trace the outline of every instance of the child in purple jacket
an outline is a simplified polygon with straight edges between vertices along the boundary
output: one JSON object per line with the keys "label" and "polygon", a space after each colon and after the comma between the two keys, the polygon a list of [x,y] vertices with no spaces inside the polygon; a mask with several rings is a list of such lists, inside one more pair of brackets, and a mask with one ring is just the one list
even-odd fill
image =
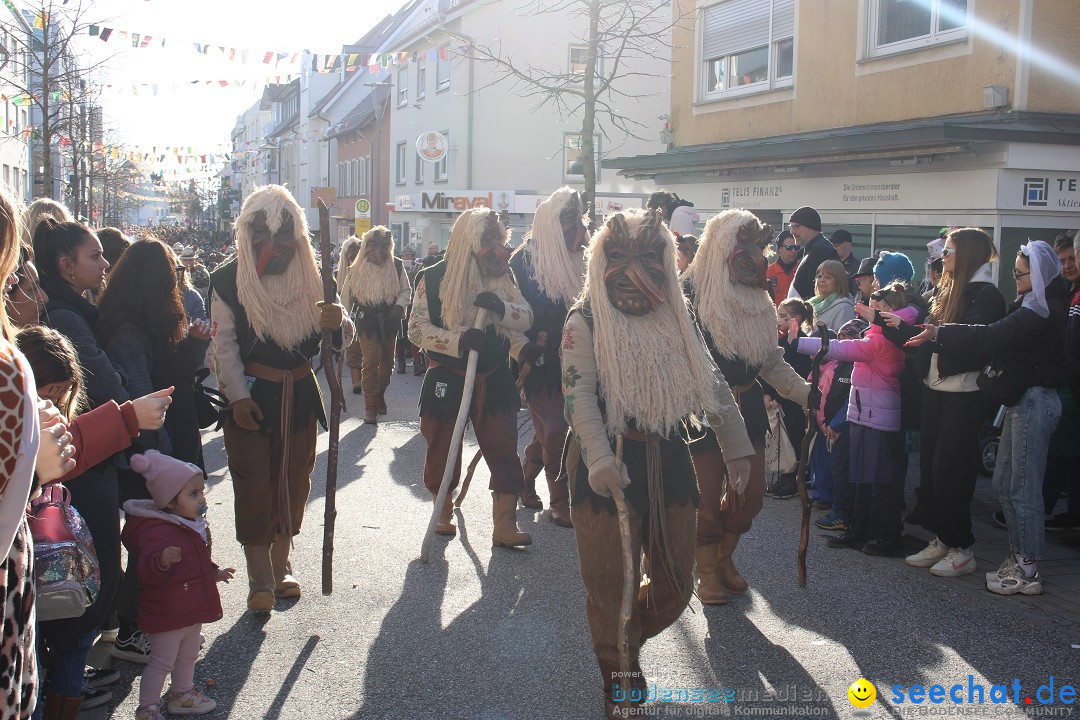
{"label": "child in purple jacket", "polygon": [[[884,337],[880,327],[871,324],[862,339],[831,341],[826,358],[854,362],[847,412],[850,434],[849,457],[849,481],[855,488],[854,515],[845,534],[827,541],[830,547],[861,548],[874,555],[898,555],[903,553],[900,516],[902,508],[903,476],[901,472],[904,448],[901,428],[900,379],[905,359],[904,352]],[[877,311],[894,312],[904,318],[914,318],[915,312],[908,305],[903,284],[897,283],[871,294],[871,307]],[[821,338],[800,338],[798,346],[799,353],[814,355],[820,347]],[[871,502],[876,495],[882,516],[875,522],[871,520]]]}
{"label": "child in purple jacket", "polygon": [[127,518],[121,541],[136,558],[140,586],[138,606],[139,628],[150,636],[151,658],[142,676],[136,720],[163,720],[159,705],[166,675],[172,673],[172,685],[167,704],[168,714],[207,714],[216,707],[216,702],[195,689],[193,682],[194,666],[200,652],[202,623],[216,621],[223,616],[216,582],[229,582],[235,571],[231,568],[221,569],[211,561],[209,529],[205,520],[204,477],[202,470],[195,465],[150,450],[131,458],[131,468],[145,477],[152,500],[130,500],[123,505]]}

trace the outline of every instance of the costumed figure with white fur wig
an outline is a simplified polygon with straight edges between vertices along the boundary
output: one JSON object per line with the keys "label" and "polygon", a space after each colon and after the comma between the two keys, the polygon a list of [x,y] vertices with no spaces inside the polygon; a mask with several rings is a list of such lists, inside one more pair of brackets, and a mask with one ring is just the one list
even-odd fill
{"label": "costumed figure with white fur wig", "polygon": [[211,559],[211,535],[205,516],[206,511],[204,473],[198,466],[151,450],[131,457],[131,468],[143,476],[152,499],[132,499],[124,504],[126,521],[121,540],[134,558],[139,580],[139,627],[150,637],[150,659],[142,676],[136,720],[162,720],[160,702],[166,674],[172,674],[172,683],[167,702],[168,714],[206,714],[215,709],[217,703],[194,688],[194,667],[202,645],[201,630],[203,623],[218,621],[223,614],[216,583],[232,580],[234,568],[219,568]]}
{"label": "costumed figure with white fur wig", "polygon": [[[526,335],[530,341],[521,350],[519,382],[532,419],[536,441],[525,450],[524,471],[526,486],[521,498],[525,506],[541,510],[542,504],[535,491],[535,479],[539,465],[544,466],[549,492],[550,518],[556,525],[571,527],[569,492],[565,476],[560,474],[561,455],[568,428],[564,415],[558,348],[569,309],[580,293],[584,277],[584,248],[588,243],[588,231],[584,219],[588,209],[584,196],[573,188],[563,187],[553,193],[537,207],[530,235],[512,255],[510,265],[522,293],[533,310],[534,320]],[[540,458],[529,457],[534,447],[540,451]]]}
{"label": "costumed figure with white fur wig", "polygon": [[[532,324],[533,312],[514,282],[509,270],[508,231],[492,208],[473,208],[459,215],[453,226],[444,259],[419,272],[409,326],[409,340],[427,352],[429,366],[420,396],[420,430],[427,443],[423,482],[437,500],[446,461],[455,463],[450,489],[457,485],[461,462],[460,447],[456,457],[448,459],[457,412],[461,404],[469,352],[478,351],[474,393],[469,415],[479,445],[490,471],[494,522],[493,543],[498,546],[531,545],[531,535],[519,531],[516,522],[517,499],[525,485],[517,449],[517,414],[520,407],[519,394],[509,367],[509,356],[518,359],[528,340],[524,334]],[[452,522],[453,503],[448,492],[435,532],[452,537],[457,531]],[[473,327],[480,308],[488,312],[484,329]]]}
{"label": "costumed figure with white fur wig", "polygon": [[[339,259],[336,275],[337,286],[344,297],[347,275],[349,268],[359,253],[361,239],[353,235],[343,241],[340,248]],[[345,355],[346,362],[350,370],[352,389],[352,394],[362,394],[362,374],[363,356],[361,346],[358,338],[354,337],[353,341],[347,347]],[[348,306],[343,297],[343,306]]]}
{"label": "costumed figure with white fur wig", "polygon": [[215,270],[211,277],[211,318],[216,326],[214,341],[215,375],[230,404],[222,424],[230,472],[234,483],[237,539],[244,547],[249,583],[248,608],[258,613],[271,612],[276,597],[299,597],[301,590],[289,562],[292,536],[300,532],[316,455],[317,423],[326,424],[322,401],[310,360],[320,349],[323,329],[342,330],[347,343],[353,327],[340,304],[324,304],[322,285],[303,210],[284,186],[270,185],[259,188],[246,199],[236,223],[236,256]]}
{"label": "costumed figure with white fur wig", "polygon": [[391,381],[394,368],[394,354],[402,320],[411,297],[411,287],[401,260],[393,255],[393,238],[389,228],[379,225],[364,233],[359,249],[346,274],[344,284],[341,288],[343,305],[348,309],[356,327],[356,340],[362,353],[361,385],[365,400],[365,424],[376,424],[378,415],[386,415],[387,409],[384,394]]}
{"label": "costumed figure with white fur wig", "polygon": [[[713,365],[691,318],[678,281],[674,238],[657,211],[630,210],[613,215],[593,237],[587,252],[587,274],[580,301],[570,311],[561,343],[565,411],[572,429],[565,457],[581,572],[587,595],[586,610],[609,715],[620,713],[612,694],[624,690],[632,701],[641,701],[646,682],[638,662],[641,645],[676,621],[692,596],[697,493],[694,468],[681,428],[702,415],[715,432],[728,459],[734,487],[745,483],[754,451],[729,387]],[[619,622],[622,592],[626,584],[637,590],[641,579],[641,553],[647,558],[651,581],[631,604],[626,642],[631,678],[620,677]],[[628,507],[633,578],[622,575],[620,525],[612,495],[622,495]],[[614,452],[622,437],[622,461]]]}
{"label": "costumed figure with white fur wig", "polygon": [[748,583],[734,566],[732,557],[741,535],[749,530],[762,505],[766,487],[764,446],[769,427],[759,377],[770,384],[780,395],[806,406],[811,387],[784,359],[784,352],[776,343],[776,311],[766,280],[767,262],[763,253],[771,238],[771,228],[747,210],[729,209],[708,220],[695,259],[681,278],[695,317],[713,359],[731,387],[740,408],[753,448],[747,485],[732,493],[730,463],[711,430],[692,432],[690,446],[702,499],[698,514],[696,555],[700,598],[704,604],[725,604],[728,592],[745,592]]}

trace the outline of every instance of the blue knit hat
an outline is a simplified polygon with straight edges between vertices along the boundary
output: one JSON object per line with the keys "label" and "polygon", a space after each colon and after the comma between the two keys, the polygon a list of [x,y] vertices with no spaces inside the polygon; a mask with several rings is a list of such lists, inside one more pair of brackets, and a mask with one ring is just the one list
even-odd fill
{"label": "blue knit hat", "polygon": [[888,284],[898,280],[907,283],[911,282],[915,274],[914,268],[910,260],[905,254],[883,251],[874,267],[874,272],[880,287],[884,287]]}

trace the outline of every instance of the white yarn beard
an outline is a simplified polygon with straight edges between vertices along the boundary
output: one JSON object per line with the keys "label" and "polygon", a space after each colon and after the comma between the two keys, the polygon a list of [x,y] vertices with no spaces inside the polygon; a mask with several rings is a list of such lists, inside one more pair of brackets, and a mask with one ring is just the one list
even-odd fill
{"label": "white yarn beard", "polygon": [[756,219],[750,212],[736,210],[728,210],[710,219],[706,226],[694,259],[682,277],[694,288],[694,310],[702,326],[711,336],[714,348],[725,357],[743,360],[752,366],[761,366],[776,349],[776,312],[774,303],[768,292],[758,287],[740,285],[731,280],[727,263],[728,257],[737,245],[737,229],[750,220]]}
{"label": "white yarn beard", "polygon": [[[301,208],[284,188],[269,187],[255,189],[237,221],[237,293],[252,328],[261,340],[270,340],[283,349],[291,349],[319,330],[320,311],[316,304],[323,300],[322,284],[313,249],[307,235],[306,219]],[[293,219],[296,250],[284,273],[277,275],[265,275],[260,280],[256,271],[257,258],[253,252],[248,224],[252,216],[260,210],[265,211],[271,232],[278,230],[282,211],[289,212]]]}
{"label": "white yarn beard", "polygon": [[392,257],[381,265],[376,265],[366,260],[363,246],[346,274],[346,282],[350,299],[357,304],[363,305],[395,302],[400,290],[400,282],[396,265]]}

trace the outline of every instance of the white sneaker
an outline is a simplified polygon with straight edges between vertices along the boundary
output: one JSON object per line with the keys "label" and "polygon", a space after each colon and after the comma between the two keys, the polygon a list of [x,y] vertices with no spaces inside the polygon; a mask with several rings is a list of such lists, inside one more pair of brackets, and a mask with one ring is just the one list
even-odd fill
{"label": "white sneaker", "polygon": [[948,554],[948,550],[936,537],[921,551],[905,558],[905,563],[910,566],[923,568],[932,566]]}
{"label": "white sneaker", "polygon": [[985,573],[985,579],[988,583],[992,581],[997,581],[999,578],[1004,577],[1010,573],[1011,569],[1017,565],[1014,555],[1010,554],[996,570]]}
{"label": "white sneaker", "polygon": [[1014,563],[1007,573],[993,579],[988,579],[986,584],[987,590],[1000,595],[1009,595],[1019,593],[1027,595],[1037,595],[1043,592],[1040,575],[1037,570],[1032,577],[1028,578],[1018,564]]}
{"label": "white sneaker", "polygon": [[958,548],[950,549],[945,556],[930,568],[930,574],[941,577],[954,577],[974,573],[977,569],[977,562],[971,551]]}

